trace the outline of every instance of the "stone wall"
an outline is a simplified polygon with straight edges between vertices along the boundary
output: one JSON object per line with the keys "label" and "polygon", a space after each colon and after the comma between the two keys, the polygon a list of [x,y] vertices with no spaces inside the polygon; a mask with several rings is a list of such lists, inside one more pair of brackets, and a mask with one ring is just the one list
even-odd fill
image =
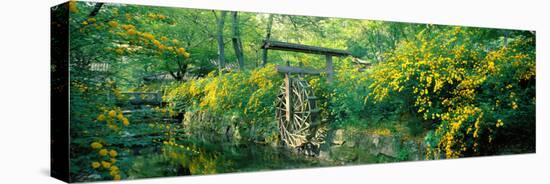
{"label": "stone wall", "polygon": [[425,148],[423,141],[419,140],[409,140],[393,135],[381,135],[369,133],[366,131],[353,131],[342,129],[337,129],[330,132],[324,145],[321,146],[319,157],[323,159],[345,163],[375,163],[382,162],[405,161],[409,161],[424,160]]}

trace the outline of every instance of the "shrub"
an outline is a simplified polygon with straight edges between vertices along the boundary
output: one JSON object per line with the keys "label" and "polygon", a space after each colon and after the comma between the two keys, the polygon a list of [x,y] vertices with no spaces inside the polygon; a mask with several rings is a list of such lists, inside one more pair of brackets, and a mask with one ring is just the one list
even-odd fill
{"label": "shrub", "polygon": [[[521,127],[530,127],[527,132],[534,133],[535,82],[535,61],[534,42],[533,38],[521,35],[510,38],[508,45],[500,44],[498,39],[490,43],[485,43],[475,40],[478,30],[456,27],[451,29],[427,29],[419,33],[415,40],[402,42],[395,51],[387,54],[387,61],[374,67],[372,73],[373,82],[368,88],[373,91],[367,96],[367,100],[376,103],[383,103],[391,99],[400,98],[404,99],[407,106],[414,107],[415,113],[425,121],[431,122],[435,131],[427,137],[428,143],[428,158],[438,158],[443,152],[446,158],[488,154],[495,151],[501,145],[493,143],[497,139],[503,139],[502,132],[514,133],[525,132],[509,129]],[[525,148],[529,148],[531,143],[524,143]]]}
{"label": "shrub", "polygon": [[193,126],[212,129],[223,132],[229,126],[240,128],[240,132],[250,139],[264,139],[271,136],[276,133],[276,123],[273,118],[275,113],[275,101],[282,78],[275,70],[274,65],[267,65],[266,67],[248,71],[230,73],[226,73],[216,76],[212,73],[206,77],[188,81],[168,91],[165,99],[170,103],[170,107],[175,111],[179,113],[205,113],[209,116],[220,117],[214,119],[210,122],[191,122]]}

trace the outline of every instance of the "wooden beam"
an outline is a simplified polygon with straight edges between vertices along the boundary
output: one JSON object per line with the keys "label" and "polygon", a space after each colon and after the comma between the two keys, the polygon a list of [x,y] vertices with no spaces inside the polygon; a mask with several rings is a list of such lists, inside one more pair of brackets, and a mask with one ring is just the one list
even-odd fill
{"label": "wooden beam", "polygon": [[325,71],[315,70],[317,69],[302,68],[287,66],[276,65],[276,71],[280,73],[285,73],[300,74],[319,75],[322,73],[325,73]]}
{"label": "wooden beam", "polygon": [[352,54],[348,51],[336,49],[313,46],[299,44],[282,42],[278,41],[268,40],[264,40],[264,44],[262,45],[262,49],[280,50],[285,51],[289,51],[306,53],[315,54],[325,55],[340,56],[348,56]]}

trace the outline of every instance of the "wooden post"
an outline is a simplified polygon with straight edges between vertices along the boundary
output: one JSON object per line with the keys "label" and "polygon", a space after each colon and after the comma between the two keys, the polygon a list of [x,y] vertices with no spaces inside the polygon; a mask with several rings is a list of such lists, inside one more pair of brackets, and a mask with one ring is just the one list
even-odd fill
{"label": "wooden post", "polygon": [[262,64],[261,62],[260,66],[263,67],[267,64],[268,50],[267,48],[264,48],[262,53]]}
{"label": "wooden post", "polygon": [[[299,61],[299,68],[304,68],[304,66],[303,62]],[[299,74],[300,77],[304,77],[304,74],[302,73]]]}
{"label": "wooden post", "polygon": [[286,111],[286,118],[289,122],[289,124],[292,124],[293,116],[292,102],[291,95],[291,82],[290,73],[286,73],[285,76],[284,83],[285,81],[285,93]]}
{"label": "wooden post", "polygon": [[332,83],[333,80],[334,70],[333,66],[332,55],[327,54],[326,57],[326,71],[328,75],[327,81],[330,83]]}

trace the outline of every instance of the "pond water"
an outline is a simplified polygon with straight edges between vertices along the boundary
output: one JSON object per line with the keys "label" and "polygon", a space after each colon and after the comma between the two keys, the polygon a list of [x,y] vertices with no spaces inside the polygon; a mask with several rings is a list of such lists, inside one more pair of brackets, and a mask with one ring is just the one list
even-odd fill
{"label": "pond water", "polygon": [[[178,156],[171,157],[170,164],[162,163],[148,168],[164,168],[164,172],[156,174],[149,169],[147,172],[154,175],[147,175],[145,176],[137,174],[134,178],[165,176],[200,175],[207,174],[264,171],[268,171],[286,169],[312,168],[334,166],[389,162],[395,161],[382,156],[376,156],[356,147],[336,146],[321,148],[319,156],[308,156],[301,152],[284,146],[278,146],[254,143],[255,142],[239,142],[239,143],[224,141],[209,141],[197,139],[185,138],[177,142],[198,151],[190,158],[184,161]],[[148,167],[144,165],[142,169],[146,169]],[[174,161],[180,164],[173,164]],[[187,155],[182,157],[188,158]],[[179,151],[178,154],[183,154]]]}
{"label": "pond water", "polygon": [[334,165],[334,163],[328,160],[317,157],[308,156],[293,149],[282,146],[276,146],[247,142],[234,143],[230,142],[213,142],[190,140],[186,144],[192,144],[204,150],[203,154],[216,154],[219,161],[230,164],[221,164],[217,171],[222,173],[231,172],[265,171],[282,169],[305,168],[328,166]]}
{"label": "pond water", "polygon": [[[390,149],[397,140],[386,137],[355,134],[355,137],[336,141],[338,136],[327,136],[316,152],[315,156],[309,156],[299,150],[280,145],[260,143],[249,141],[237,141],[224,136],[217,136],[205,132],[192,134],[178,125],[174,131],[175,124],[169,130],[152,128],[156,132],[151,132],[139,137],[139,141],[126,138],[124,142],[144,142],[144,144],[131,144],[134,146],[126,146],[129,151],[127,159],[121,159],[121,164],[125,164],[124,168],[128,168],[126,179],[132,179],[173,176],[198,175],[226,173],[268,171],[290,169],[310,168],[391,162],[400,161],[396,156],[386,156],[399,151]],[[156,127],[166,127],[166,125],[147,125],[147,128]],[[168,140],[166,133],[171,136]],[[137,129],[146,129],[145,126]],[[336,131],[327,134],[333,135]]]}
{"label": "pond water", "polygon": [[216,142],[188,139],[177,142],[181,145],[185,145],[183,150],[190,148],[197,151],[192,154],[186,154],[182,152],[173,153],[173,149],[166,149],[166,146],[154,148],[144,148],[139,151],[138,157],[133,158],[128,173],[128,179],[134,179],[156,177],[196,175],[243,172],[267,171],[287,169],[310,168],[339,165],[341,165],[326,158],[307,156],[292,149],[281,146],[264,145],[251,142],[242,142],[238,143],[228,142]]}

